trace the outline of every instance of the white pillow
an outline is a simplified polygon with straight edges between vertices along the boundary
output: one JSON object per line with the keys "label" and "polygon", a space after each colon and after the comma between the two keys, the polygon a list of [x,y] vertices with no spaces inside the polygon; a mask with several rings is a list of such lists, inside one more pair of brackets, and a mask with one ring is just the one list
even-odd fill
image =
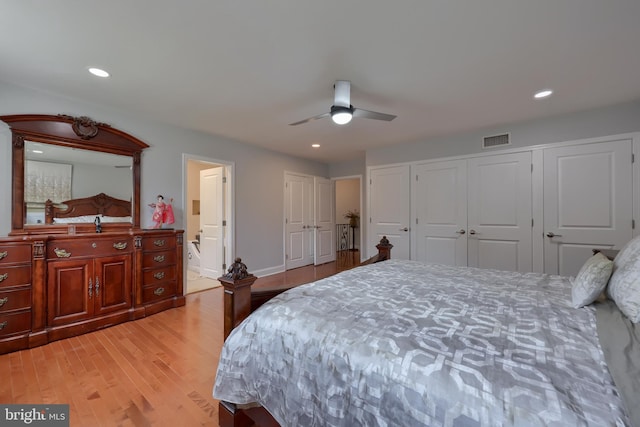
{"label": "white pillow", "polygon": [[132,221],[132,217],[130,216],[121,217],[107,216],[101,216],[101,221],[106,223],[113,222],[126,222],[131,223]]}
{"label": "white pillow", "polygon": [[95,220],[96,216],[100,216],[98,215],[85,215],[83,216],[72,217],[64,218],[53,218],[53,222],[56,223],[60,224],[73,223],[93,223]]}
{"label": "white pillow", "polygon": [[613,300],[621,311],[634,323],[640,323],[640,235],[627,243],[614,259],[613,273],[609,282],[607,293],[609,298]]}
{"label": "white pillow", "polygon": [[597,253],[588,259],[582,267],[575,278],[572,283],[572,303],[575,308],[583,307],[594,302],[605,289],[612,273],[614,263],[601,253]]}

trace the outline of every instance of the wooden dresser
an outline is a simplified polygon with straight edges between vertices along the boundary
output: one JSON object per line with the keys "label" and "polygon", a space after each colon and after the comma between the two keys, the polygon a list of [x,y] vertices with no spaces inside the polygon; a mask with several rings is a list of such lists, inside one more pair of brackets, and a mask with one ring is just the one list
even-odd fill
{"label": "wooden dresser", "polygon": [[0,239],[0,354],[31,347],[147,316],[170,308],[184,305],[183,284],[183,230],[160,229],[98,233],[35,235],[9,237]]}
{"label": "wooden dresser", "polygon": [[24,347],[27,342],[26,335],[32,330],[32,243],[13,239],[8,239],[0,244],[0,342],[2,342],[4,352],[11,351]]}

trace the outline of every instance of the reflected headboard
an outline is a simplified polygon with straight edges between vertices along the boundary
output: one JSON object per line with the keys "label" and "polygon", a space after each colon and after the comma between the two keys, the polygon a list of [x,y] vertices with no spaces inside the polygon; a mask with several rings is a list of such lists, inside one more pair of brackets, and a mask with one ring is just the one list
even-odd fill
{"label": "reflected headboard", "polygon": [[91,197],[68,200],[61,203],[67,207],[58,207],[50,200],[45,201],[45,224],[54,224],[54,218],[69,218],[94,215],[94,216],[125,217],[131,217],[131,210],[132,202],[114,198],[103,193]]}

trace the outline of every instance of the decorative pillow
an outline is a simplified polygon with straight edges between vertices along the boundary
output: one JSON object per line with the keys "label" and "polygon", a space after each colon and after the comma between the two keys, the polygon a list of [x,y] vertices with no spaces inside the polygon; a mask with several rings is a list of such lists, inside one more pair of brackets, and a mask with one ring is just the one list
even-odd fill
{"label": "decorative pillow", "polygon": [[614,259],[613,273],[609,282],[607,293],[609,298],[613,300],[621,311],[634,323],[640,323],[640,235],[627,243]]}
{"label": "decorative pillow", "polygon": [[575,308],[579,308],[593,303],[605,289],[612,273],[614,263],[601,253],[597,253],[588,259],[582,267],[573,281],[572,286],[572,303]]}

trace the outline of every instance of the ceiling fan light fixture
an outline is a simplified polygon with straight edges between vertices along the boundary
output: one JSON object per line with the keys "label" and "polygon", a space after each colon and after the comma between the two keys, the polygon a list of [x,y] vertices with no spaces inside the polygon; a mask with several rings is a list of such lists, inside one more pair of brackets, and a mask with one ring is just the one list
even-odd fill
{"label": "ceiling fan light fixture", "polygon": [[88,71],[95,76],[99,77],[106,78],[110,76],[110,73],[100,68],[94,67],[90,67],[89,66]]}
{"label": "ceiling fan light fixture", "polygon": [[353,116],[353,112],[352,108],[337,106],[333,106],[331,109],[331,117],[334,123],[339,124],[337,125],[342,125],[346,124],[350,122]]}

